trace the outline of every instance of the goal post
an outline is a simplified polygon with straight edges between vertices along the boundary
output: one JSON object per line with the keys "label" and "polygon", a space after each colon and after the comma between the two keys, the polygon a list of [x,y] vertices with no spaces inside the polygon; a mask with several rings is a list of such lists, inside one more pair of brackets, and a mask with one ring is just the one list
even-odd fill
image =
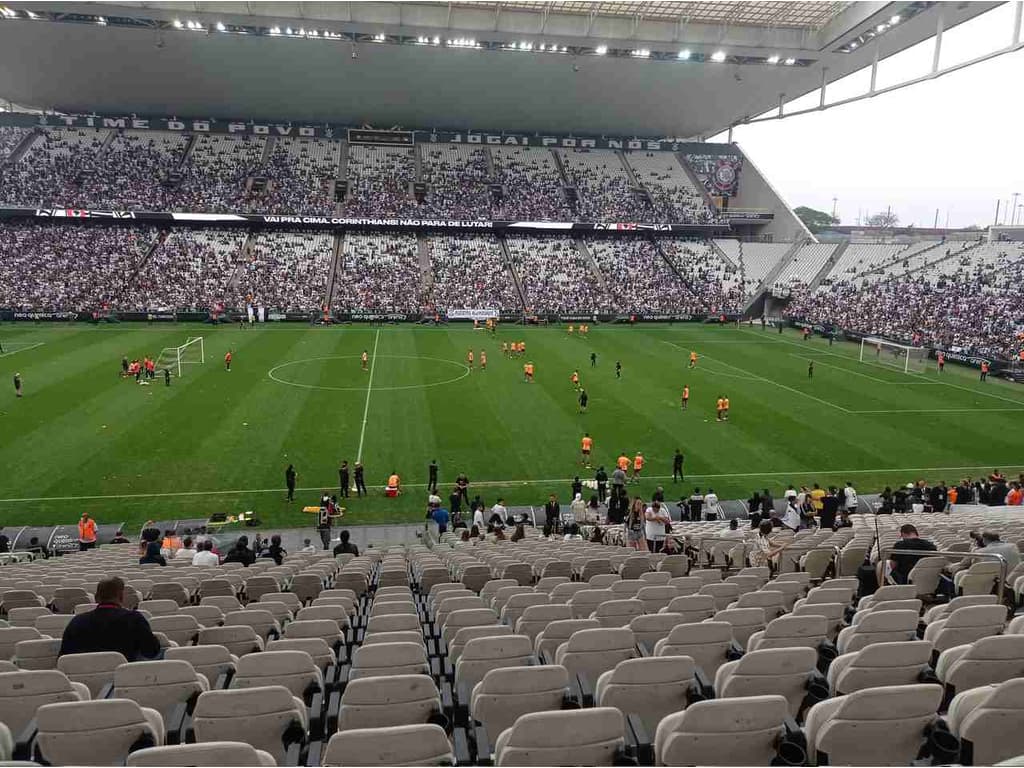
{"label": "goal post", "polygon": [[901,344],[876,337],[866,337],[861,339],[859,362],[883,366],[900,370],[906,373],[921,373],[926,370],[928,353],[926,348]]}
{"label": "goal post", "polygon": [[189,337],[184,345],[176,347],[169,347],[162,350],[155,364],[158,370],[169,369],[176,377],[182,377],[184,370],[184,366],[191,364],[201,364],[205,363],[204,337]]}

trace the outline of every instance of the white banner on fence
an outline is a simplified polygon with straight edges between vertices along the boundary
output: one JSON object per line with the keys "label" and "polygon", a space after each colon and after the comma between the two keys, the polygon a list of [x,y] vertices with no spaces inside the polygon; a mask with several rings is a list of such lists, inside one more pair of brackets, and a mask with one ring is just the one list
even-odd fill
{"label": "white banner on fence", "polygon": [[499,317],[499,310],[495,309],[449,309],[447,312],[448,319],[457,319],[484,320]]}

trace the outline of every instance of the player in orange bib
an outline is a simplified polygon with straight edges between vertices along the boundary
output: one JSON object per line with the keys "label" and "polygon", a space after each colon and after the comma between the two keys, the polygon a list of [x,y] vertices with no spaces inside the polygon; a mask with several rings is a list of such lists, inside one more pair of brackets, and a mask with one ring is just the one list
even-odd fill
{"label": "player in orange bib", "polygon": [[691,351],[689,355],[689,361],[688,368],[692,369],[696,367],[698,357],[696,351]]}
{"label": "player in orange bib", "polygon": [[467,353],[466,359],[467,365],[471,371],[474,366],[474,354],[471,348]]}
{"label": "player in orange bib", "polygon": [[571,382],[575,390],[577,390],[580,388],[578,371],[574,370],[573,374],[571,376]]}
{"label": "player in orange bib", "polygon": [[728,420],[729,416],[730,404],[729,398],[727,396],[723,398],[723,420]]}
{"label": "player in orange bib", "polygon": [[361,364],[362,370],[367,371],[368,369],[368,353],[365,349],[361,356]]}
{"label": "player in orange bib", "polygon": [[690,395],[689,385],[684,385],[681,398],[681,406],[682,410],[687,410],[688,406],[688,402]]}
{"label": "player in orange bib", "polygon": [[574,331],[574,326],[571,324],[569,324],[567,329],[568,333],[571,337]]}
{"label": "player in orange bib", "polygon": [[531,362],[529,362],[524,365],[524,371],[525,379],[528,383],[532,383],[534,376],[534,364]]}
{"label": "player in orange bib", "polygon": [[519,344],[519,350],[521,355],[525,355],[526,347],[525,341],[521,341]]}
{"label": "player in orange bib", "polygon": [[716,401],[716,421],[724,421],[723,415],[725,408],[725,399],[720,396]]}
{"label": "player in orange bib", "polygon": [[481,370],[485,370],[487,366],[487,356],[485,350],[480,350],[480,364]]}
{"label": "player in orange bib", "polygon": [[581,461],[580,463],[587,467],[590,467],[590,457],[593,445],[593,439],[586,432],[581,440]]}
{"label": "player in orange bib", "polygon": [[624,472],[628,471],[630,463],[629,459],[623,452],[616,461],[616,466]]}
{"label": "player in orange bib", "polygon": [[501,348],[503,356],[508,357],[509,355],[509,350],[508,343],[506,342],[502,342]]}
{"label": "player in orange bib", "polygon": [[230,371],[231,367],[232,357],[232,353],[230,349],[225,355],[224,359],[226,371]]}
{"label": "player in orange bib", "polygon": [[638,451],[633,460],[633,469],[631,477],[631,482],[640,482],[640,478],[644,463],[644,459],[641,452]]}

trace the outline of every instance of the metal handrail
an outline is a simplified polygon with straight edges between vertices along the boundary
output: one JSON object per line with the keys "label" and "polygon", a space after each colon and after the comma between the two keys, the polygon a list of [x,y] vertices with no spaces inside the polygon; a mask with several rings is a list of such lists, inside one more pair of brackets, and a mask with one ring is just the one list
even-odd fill
{"label": "metal handrail", "polygon": [[[986,553],[981,551],[969,552],[963,552],[939,550],[934,551],[924,550],[901,550],[897,545],[887,549],[890,557],[893,553],[912,555],[916,557],[952,557],[964,559],[982,560],[986,559],[996,561],[999,565],[999,576],[997,580],[997,598],[1000,604],[1003,602],[1005,582],[1008,571],[1008,563],[1002,555],[995,553]],[[879,562],[883,561],[881,554],[887,551],[882,547],[879,558]],[[885,560],[890,559],[886,556]]]}

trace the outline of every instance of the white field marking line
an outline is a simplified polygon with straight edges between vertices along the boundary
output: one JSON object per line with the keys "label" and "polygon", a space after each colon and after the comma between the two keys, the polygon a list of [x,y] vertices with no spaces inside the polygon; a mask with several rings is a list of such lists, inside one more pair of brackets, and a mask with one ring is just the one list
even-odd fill
{"label": "white field marking line", "polygon": [[362,425],[357,453],[356,463],[361,462],[362,451],[364,443],[365,432],[368,421],[368,412],[372,390],[375,367],[376,357],[380,333],[380,329],[378,329],[375,335],[375,339],[370,368],[368,386],[367,386]]}
{"label": "white field marking line", "polygon": [[0,353],[0,357],[6,357],[21,352],[27,351],[44,345],[44,342],[40,342],[36,343],[33,343],[26,346],[15,349],[12,349],[1,354]]}
{"label": "white field marking line", "polygon": [[[1024,401],[984,392],[941,380],[941,377],[930,378],[918,373],[907,373],[908,376],[913,376],[925,381],[958,389],[969,393],[1013,403],[1024,407]],[[814,350],[820,354],[826,354],[850,360],[855,360],[851,357],[823,350]],[[774,343],[783,343],[801,348],[805,348],[802,344],[784,339],[776,339]],[[868,361],[858,361],[865,364],[885,369],[891,370],[879,364]],[[750,331],[740,329],[742,332],[757,335]]]}
{"label": "white field marking line", "polygon": [[920,414],[925,413],[929,414],[936,413],[971,413],[975,414],[989,412],[1024,412],[1024,408],[963,408],[955,409],[912,409],[890,410],[861,410],[851,411],[851,413],[860,414]]}
{"label": "white field marking line", "polygon": [[[767,383],[808,398],[815,401],[846,413],[852,413],[849,409],[826,400],[817,397],[764,377],[758,375],[724,361],[718,360],[709,356],[705,353],[701,353],[704,357],[741,372],[753,378],[751,379]],[[687,351],[686,349],[672,342],[666,341],[661,342],[678,348],[683,351]]]}
{"label": "white field marking line", "polygon": [[[268,371],[268,377],[278,383],[294,387],[316,390],[349,392],[353,391],[364,392],[364,387],[338,387],[304,384],[285,380],[277,377],[275,373],[281,369],[292,365],[316,361],[342,359],[358,359],[360,355],[340,355],[309,358],[305,358],[286,362],[278,365]],[[429,388],[457,382],[470,375],[470,369],[463,363],[446,359],[415,355],[381,355],[380,357],[388,359],[399,359],[426,360],[450,364],[463,369],[463,373],[459,376],[443,381],[411,385],[376,387],[376,391],[397,391]]]}
{"label": "white field marking line", "polygon": [[899,384],[903,382],[890,381],[859,372],[851,370],[847,368],[835,365],[813,358],[806,357],[793,353],[789,353],[792,357],[809,362],[814,362],[815,364],[831,368],[868,379],[879,383],[888,384]]}
{"label": "white field marking line", "polygon": [[[703,480],[754,477],[823,476],[834,476],[864,474],[881,474],[960,471],[980,469],[986,470],[995,465],[1011,470],[1024,469],[1024,464],[1009,464],[999,461],[984,465],[951,467],[858,469],[813,471],[807,470],[707,474],[685,473],[686,479],[699,478]],[[235,495],[265,493],[286,493],[283,487],[274,488],[127,494],[35,497],[0,499],[0,504],[38,502],[135,499],[152,498],[194,497],[224,495]],[[570,483],[574,478],[474,481],[470,485],[482,487]],[[336,480],[330,483],[295,489],[302,492],[313,491],[321,492],[325,487],[329,489]],[[646,480],[665,480],[672,479],[671,475],[645,475]],[[409,488],[427,488],[427,483],[402,483]]]}

